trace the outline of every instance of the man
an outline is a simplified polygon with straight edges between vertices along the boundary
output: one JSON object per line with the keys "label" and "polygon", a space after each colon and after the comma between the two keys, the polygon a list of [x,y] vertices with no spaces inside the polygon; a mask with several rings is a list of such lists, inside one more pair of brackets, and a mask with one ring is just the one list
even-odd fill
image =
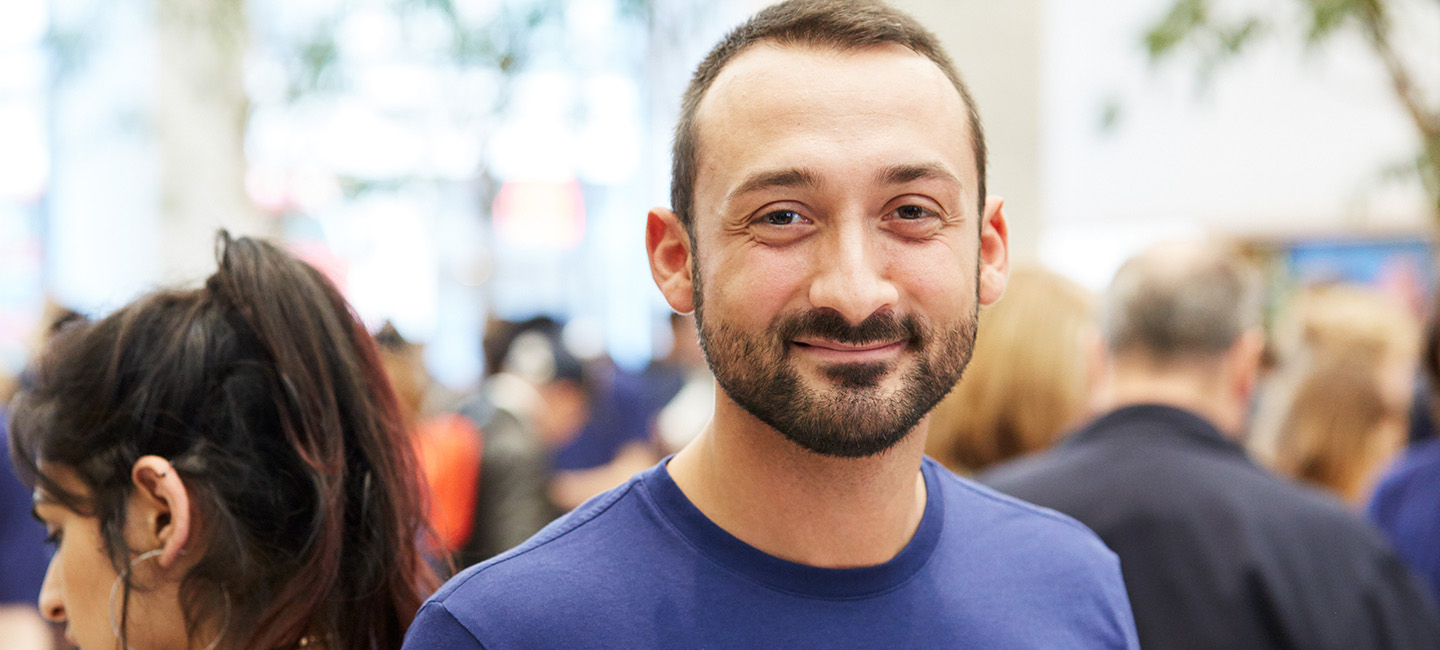
{"label": "man", "polygon": [[1011,500],[949,474],[923,457],[925,415],[959,378],[973,345],[977,305],[999,299],[1007,277],[1007,233],[1000,200],[984,198],[983,140],[966,91],[932,36],[908,17],[871,1],[798,0],[769,7],[735,30],[702,62],[687,93],[677,134],[671,210],[654,209],[647,222],[647,245],[655,281],[677,312],[695,311],[702,344],[718,384],[713,424],[678,454],[581,507],[515,550],[459,574],[423,607],[407,638],[406,648],[1135,648],[1134,630],[1115,559],[1090,532],[1064,517]]}
{"label": "man", "polygon": [[1440,648],[1440,623],[1420,586],[1372,529],[1330,497],[1277,479],[1253,463],[1235,441],[1243,430],[1257,378],[1264,341],[1258,327],[1262,299],[1257,275],[1223,250],[1199,244],[1165,244],[1142,253],[1119,269],[1105,298],[1104,328],[1113,366],[1107,401],[1112,409],[1047,454],[995,468],[981,480],[1015,496],[1070,514],[1093,529],[1119,555],[1143,647],[1149,650],[1180,648],[1278,648],[1331,649]]}

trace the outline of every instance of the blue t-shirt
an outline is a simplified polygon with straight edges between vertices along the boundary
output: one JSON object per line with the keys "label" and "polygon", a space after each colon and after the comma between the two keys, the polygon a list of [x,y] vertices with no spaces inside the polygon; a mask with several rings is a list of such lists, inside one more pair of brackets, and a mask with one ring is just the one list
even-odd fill
{"label": "blue t-shirt", "polygon": [[1396,550],[1429,585],[1440,603],[1440,439],[1431,439],[1412,445],[1396,465],[1378,484],[1369,506],[1369,516],[1389,537]]}
{"label": "blue t-shirt", "polygon": [[725,532],[696,509],[668,475],[664,462],[578,508],[519,547],[456,575],[422,607],[402,646],[407,650],[547,648],[819,648],[1138,649],[1134,624],[1116,558],[1089,530],[1063,515],[1009,498],[955,476],[926,458],[922,470],[929,494],[916,535],[895,558],[878,566],[854,569],[825,569],[793,563],[766,554]]}

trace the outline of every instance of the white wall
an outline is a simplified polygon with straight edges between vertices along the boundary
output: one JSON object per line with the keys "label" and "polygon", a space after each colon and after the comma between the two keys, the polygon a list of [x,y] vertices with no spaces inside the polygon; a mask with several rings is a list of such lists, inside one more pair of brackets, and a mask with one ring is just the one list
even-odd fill
{"label": "white wall", "polygon": [[987,192],[1005,198],[1013,256],[1024,259],[1034,257],[1043,221],[1041,198],[1041,42],[1040,0],[895,0],[892,5],[913,15],[940,38],[975,99],[986,134],[989,156]]}
{"label": "white wall", "polygon": [[[1297,34],[1281,33],[1219,70],[1207,88],[1198,83],[1193,59],[1151,67],[1141,45],[1142,30],[1170,4],[1169,0],[1108,0],[1102,12],[1092,2],[1044,1],[1042,197],[1046,227],[1039,250],[1046,262],[1094,287],[1103,284],[1123,258],[1150,240],[1184,234],[1257,235],[1421,231],[1427,227],[1423,190],[1417,180],[1382,184],[1382,169],[1415,154],[1414,129],[1394,99],[1379,64],[1357,37],[1306,53]],[[1432,64],[1422,83],[1440,78],[1440,12],[1432,9],[1404,22],[1407,51]],[[1111,102],[1121,110],[1114,129],[1100,129],[1102,110]],[[1300,2],[1248,3],[1283,10]]]}
{"label": "white wall", "polygon": [[[1110,0],[1100,3],[1065,0],[894,0],[895,6],[913,14],[941,37],[976,96],[991,148],[990,191],[1006,197],[1016,258],[1033,258],[1092,287],[1102,287],[1122,260],[1157,239],[1208,234],[1245,237],[1305,234],[1413,233],[1427,230],[1424,192],[1416,179],[1385,181],[1383,170],[1413,156],[1416,138],[1377,61],[1358,37],[1342,38],[1324,48],[1306,51],[1298,33],[1280,33],[1219,70],[1208,87],[1198,83],[1193,58],[1152,67],[1142,47],[1142,31],[1168,7],[1171,0]],[[1403,50],[1419,65],[1419,82],[1440,102],[1440,15],[1427,0],[1397,0],[1404,12],[1398,23]],[[1281,18],[1299,2],[1222,0],[1219,7],[1272,8]],[[1119,118],[1109,130],[1100,127],[1107,106],[1117,106]]]}

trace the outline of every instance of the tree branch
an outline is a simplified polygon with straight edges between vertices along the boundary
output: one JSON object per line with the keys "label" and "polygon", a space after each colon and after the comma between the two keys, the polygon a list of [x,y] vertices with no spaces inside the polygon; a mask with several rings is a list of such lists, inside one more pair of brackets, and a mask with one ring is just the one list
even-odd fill
{"label": "tree branch", "polygon": [[1426,142],[1432,142],[1440,137],[1440,112],[1433,111],[1427,106],[1413,82],[1411,74],[1395,50],[1390,37],[1390,26],[1387,17],[1376,0],[1365,0],[1358,13],[1364,28],[1391,79],[1392,85],[1404,108],[1410,115]]}

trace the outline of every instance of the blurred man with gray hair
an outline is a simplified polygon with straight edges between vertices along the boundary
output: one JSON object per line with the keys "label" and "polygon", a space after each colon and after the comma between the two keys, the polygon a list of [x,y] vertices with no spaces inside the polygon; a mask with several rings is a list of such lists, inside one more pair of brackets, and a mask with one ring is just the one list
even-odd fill
{"label": "blurred man with gray hair", "polygon": [[1260,326],[1262,295],[1259,275],[1231,252],[1210,244],[1174,243],[1152,247],[1121,266],[1105,297],[1103,325],[1112,365],[1110,381],[1100,400],[1110,410],[1046,454],[1001,466],[982,477],[982,481],[1014,496],[1067,513],[1093,529],[1119,555],[1143,648],[1283,648],[1328,649],[1440,648],[1440,610],[1377,534],[1329,496],[1275,478],[1250,460],[1239,443],[1255,391],[1264,344]]}

